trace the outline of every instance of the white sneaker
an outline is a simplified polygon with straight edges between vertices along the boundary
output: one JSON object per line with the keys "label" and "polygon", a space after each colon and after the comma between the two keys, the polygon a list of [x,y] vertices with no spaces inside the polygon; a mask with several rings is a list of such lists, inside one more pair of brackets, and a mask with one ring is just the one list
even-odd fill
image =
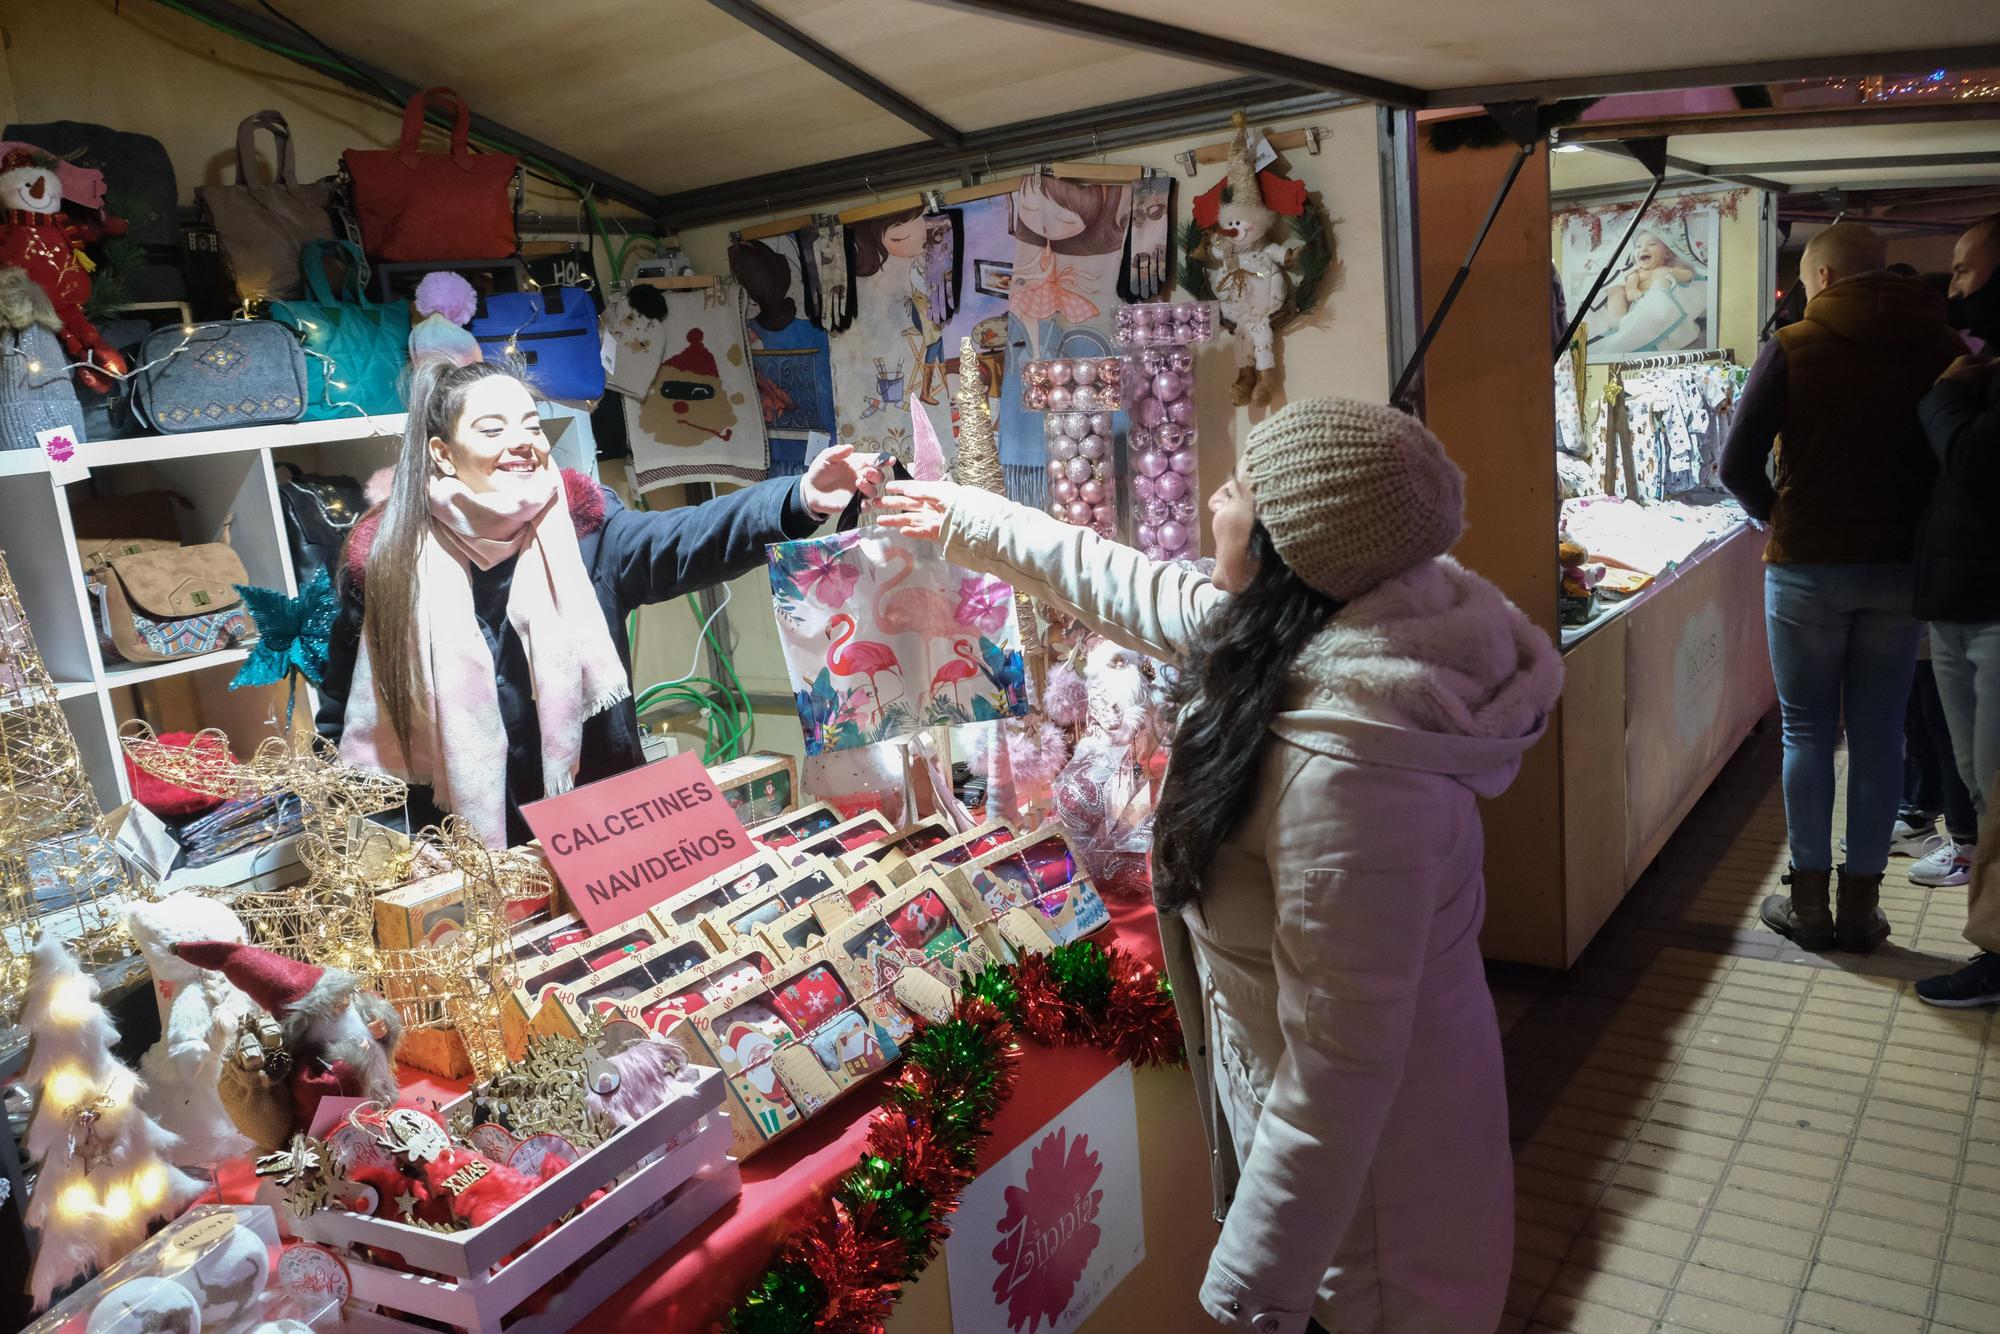
{"label": "white sneaker", "polygon": [[1969,882],[1971,861],[1976,845],[1957,845],[1947,838],[1939,848],[1919,860],[1910,868],[1909,878],[1913,884],[1931,887],[1951,887],[1964,885]]}
{"label": "white sneaker", "polygon": [[1925,857],[1948,843],[1947,839],[1938,832],[1935,819],[1920,825],[1898,817],[1894,826],[1890,852],[1892,856]]}

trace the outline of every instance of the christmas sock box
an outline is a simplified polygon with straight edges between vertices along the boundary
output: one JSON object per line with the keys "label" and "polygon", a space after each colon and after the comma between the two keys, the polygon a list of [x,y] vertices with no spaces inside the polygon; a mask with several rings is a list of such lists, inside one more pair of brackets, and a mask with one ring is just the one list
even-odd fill
{"label": "christmas sock box", "polygon": [[844,818],[833,805],[822,802],[789,813],[766,823],[750,827],[747,831],[754,842],[766,848],[783,849],[832,829],[841,823]]}
{"label": "christmas sock box", "polygon": [[794,757],[770,752],[761,752],[710,767],[708,771],[713,784],[747,827],[770,821],[792,810],[797,792],[797,769]]}
{"label": "christmas sock box", "polygon": [[1081,861],[1063,833],[1049,827],[942,870],[943,881],[966,910],[990,917],[1015,954],[1039,952],[1045,939],[1055,945],[1069,944],[1109,924],[1109,912],[1093,882],[1080,877]]}

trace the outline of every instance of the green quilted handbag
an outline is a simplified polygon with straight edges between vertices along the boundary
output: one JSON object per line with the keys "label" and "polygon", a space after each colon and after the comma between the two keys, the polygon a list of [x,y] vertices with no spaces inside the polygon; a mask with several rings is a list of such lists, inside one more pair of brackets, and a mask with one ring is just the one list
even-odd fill
{"label": "green quilted handbag", "polygon": [[[348,240],[315,240],[300,249],[300,272],[310,300],[272,302],[271,317],[293,329],[301,338],[307,361],[308,393],[304,420],[323,420],[358,414],[393,414],[404,410],[398,383],[408,357],[411,310],[408,302],[373,302],[366,296],[361,250]],[[324,261],[329,252],[341,254],[347,262],[346,276],[338,296],[329,288]]]}

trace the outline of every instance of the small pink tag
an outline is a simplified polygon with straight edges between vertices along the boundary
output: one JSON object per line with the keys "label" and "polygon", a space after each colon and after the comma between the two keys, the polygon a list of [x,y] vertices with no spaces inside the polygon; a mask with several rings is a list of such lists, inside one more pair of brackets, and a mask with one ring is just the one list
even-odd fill
{"label": "small pink tag", "polygon": [[308,1131],[309,1137],[322,1140],[332,1128],[345,1120],[349,1112],[365,1103],[366,1099],[356,1097],[326,1096],[320,1102],[313,1121]]}

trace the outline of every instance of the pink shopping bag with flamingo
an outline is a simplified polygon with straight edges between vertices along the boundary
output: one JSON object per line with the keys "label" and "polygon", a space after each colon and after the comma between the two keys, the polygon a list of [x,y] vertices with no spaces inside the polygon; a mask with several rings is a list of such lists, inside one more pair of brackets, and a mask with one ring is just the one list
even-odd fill
{"label": "pink shopping bag with flamingo", "polygon": [[919,546],[877,526],[770,546],[768,557],[777,623],[809,755],[881,742],[934,726],[1021,716],[1030,706],[1012,589],[1004,582],[948,564],[930,547]]}

